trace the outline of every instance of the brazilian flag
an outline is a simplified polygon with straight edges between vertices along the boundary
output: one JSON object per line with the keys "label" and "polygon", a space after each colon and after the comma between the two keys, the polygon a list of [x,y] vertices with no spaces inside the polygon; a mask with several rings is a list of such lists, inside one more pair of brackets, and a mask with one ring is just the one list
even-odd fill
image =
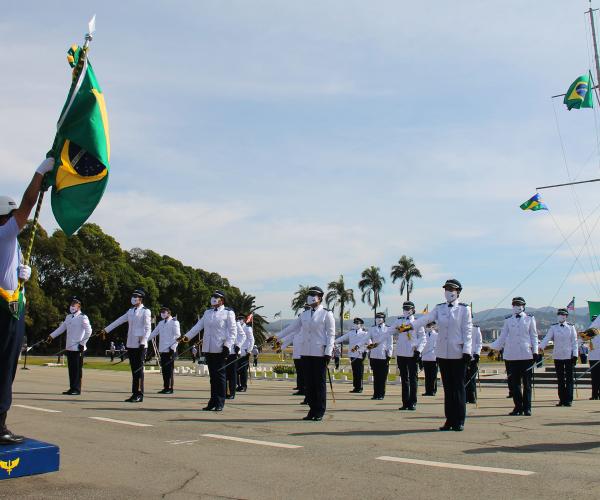
{"label": "brazilian flag", "polygon": [[87,50],[75,45],[69,49],[67,59],[73,70],[73,80],[64,106],[57,124],[57,131],[53,146],[49,155],[54,157],[56,161],[50,180],[53,187],[51,200],[53,213],[61,229],[70,236],[81,227],[93,212],[103,195],[108,181],[110,154],[110,145],[108,121],[104,97],[90,62],[87,57]]}
{"label": "brazilian flag", "polygon": [[577,78],[571,85],[567,91],[564,98],[564,104],[567,106],[568,110],[584,108],[593,108],[593,86],[591,83],[590,73],[583,75]]}

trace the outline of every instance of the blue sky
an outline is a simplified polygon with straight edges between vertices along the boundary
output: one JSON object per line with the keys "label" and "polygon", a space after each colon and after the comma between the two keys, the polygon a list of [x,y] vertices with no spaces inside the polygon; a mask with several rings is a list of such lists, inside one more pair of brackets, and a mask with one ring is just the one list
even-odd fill
{"label": "blue sky", "polygon": [[[598,111],[567,111],[552,95],[564,92],[570,83],[591,66],[589,32],[583,12],[588,2],[460,1],[437,6],[400,1],[208,1],[168,2],[87,2],[84,7],[70,2],[7,2],[0,20],[0,168],[2,191],[17,197],[51,144],[57,115],[64,101],[70,76],[64,53],[72,42],[80,43],[91,14],[97,13],[97,31],[90,56],[106,96],[112,139],[112,172],[106,195],[92,219],[127,247],[150,248],[228,277],[232,283],[255,295],[269,316],[281,309],[288,316],[290,299],[299,284],[325,284],[342,274],[354,289],[364,267],[378,265],[386,275],[402,253],[412,256],[423,273],[413,296],[418,308],[441,301],[441,284],[451,276],[464,282],[463,298],[479,310],[497,305],[513,288],[533,306],[565,305],[574,294],[579,302],[600,298],[598,211],[587,219],[588,234],[579,230],[552,257],[545,259],[579,222],[596,207],[598,185],[542,192],[553,213],[522,213],[518,207],[540,185],[596,177],[600,172]],[[395,313],[402,299],[388,278],[382,305]],[[41,221],[48,230],[56,227],[47,204]],[[358,302],[355,314],[367,314],[368,308]],[[539,270],[520,284],[541,261]]]}

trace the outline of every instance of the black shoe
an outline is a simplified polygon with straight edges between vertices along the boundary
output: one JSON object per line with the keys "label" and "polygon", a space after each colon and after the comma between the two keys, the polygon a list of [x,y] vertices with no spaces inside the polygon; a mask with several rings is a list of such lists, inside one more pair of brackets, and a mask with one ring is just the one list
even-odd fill
{"label": "black shoe", "polygon": [[221,412],[225,409],[224,408],[223,406],[217,406],[212,409],[216,412]]}
{"label": "black shoe", "polygon": [[599,398],[595,396],[593,396],[588,399],[590,400],[598,400]]}
{"label": "black shoe", "polygon": [[295,391],[299,391],[300,390],[299,387],[295,387],[291,390]]}
{"label": "black shoe", "polygon": [[207,406],[202,408],[202,411],[213,411],[216,407],[211,405],[207,405]]}
{"label": "black shoe", "polygon": [[165,390],[164,394],[173,394],[174,392],[174,390],[172,389],[168,389],[166,390]]}
{"label": "black shoe", "polygon": [[505,397],[507,398],[513,398],[512,394],[510,394]]}
{"label": "black shoe", "polygon": [[405,408],[409,411],[416,411],[416,405],[412,405]]}
{"label": "black shoe", "polygon": [[432,396],[435,394],[429,393],[425,392],[427,393],[423,393],[422,396]]}
{"label": "black shoe", "polygon": [[404,411],[408,410],[408,406],[403,406],[397,409],[400,411]]}
{"label": "black shoe", "polygon": [[236,392],[239,391],[243,390],[242,389],[242,387],[241,386],[237,386],[236,388]]}
{"label": "black shoe", "polygon": [[143,402],[143,395],[137,395],[133,397],[130,402],[134,403],[138,403]]}
{"label": "black shoe", "polygon": [[559,402],[554,406],[559,407],[563,406],[563,403],[561,402]]}
{"label": "black shoe", "polygon": [[134,398],[135,400],[135,395],[131,395],[128,399],[124,400],[124,402],[133,402]]}
{"label": "black shoe", "polygon": [[298,391],[291,394],[294,396],[303,396],[305,395],[304,392],[300,391]]}
{"label": "black shoe", "polygon": [[163,389],[159,391],[158,390],[157,394],[166,394],[167,389]]}
{"label": "black shoe", "polygon": [[310,413],[308,414],[304,417],[303,416],[302,420],[307,421],[311,420],[315,417]]}
{"label": "black shoe", "polygon": [[358,393],[359,391],[359,390],[355,388],[350,391],[348,392],[353,393]]}
{"label": "black shoe", "polygon": [[0,445],[11,445],[20,444],[24,442],[25,438],[22,436],[13,434],[12,432],[6,429],[0,432]]}
{"label": "black shoe", "polygon": [[308,402],[305,400],[304,400],[299,404],[304,405],[308,405]]}
{"label": "black shoe", "polygon": [[531,416],[532,414],[531,410],[524,410],[522,414],[525,416]]}
{"label": "black shoe", "polygon": [[441,431],[448,431],[452,430],[452,426],[446,423],[438,429]]}
{"label": "black shoe", "polygon": [[376,399],[380,400],[383,400],[384,398],[384,396],[381,396]]}
{"label": "black shoe", "polygon": [[452,431],[459,432],[463,431],[464,430],[464,426],[462,425],[451,426]]}
{"label": "black shoe", "polygon": [[570,402],[567,402],[563,403],[563,406],[567,407],[571,407],[572,405],[572,403]]}
{"label": "black shoe", "polygon": [[81,393],[81,392],[77,390],[72,389],[62,394],[71,395],[80,395]]}
{"label": "black shoe", "polygon": [[523,411],[515,409],[507,415],[512,416],[519,416],[523,414]]}
{"label": "black shoe", "polygon": [[311,419],[314,421],[322,421],[323,417],[324,416],[315,416]]}
{"label": "black shoe", "polygon": [[228,395],[224,398],[230,400],[235,399],[235,396],[233,395]]}
{"label": "black shoe", "polygon": [[246,392],[247,390],[247,388],[246,387],[242,387],[237,391],[240,392]]}
{"label": "black shoe", "polygon": [[380,399],[378,397],[374,396],[370,398],[372,399],[370,400],[375,400]]}
{"label": "black shoe", "polygon": [[467,399],[466,403],[471,404],[476,404],[476,400],[472,399],[468,400]]}
{"label": "black shoe", "polygon": [[70,395],[71,391],[71,389],[69,389],[67,390],[62,392],[63,395]]}

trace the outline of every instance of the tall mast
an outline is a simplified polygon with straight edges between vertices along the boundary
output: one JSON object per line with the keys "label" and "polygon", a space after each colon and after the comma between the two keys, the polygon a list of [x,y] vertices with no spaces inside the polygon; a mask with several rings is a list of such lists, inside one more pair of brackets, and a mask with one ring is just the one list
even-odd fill
{"label": "tall mast", "polygon": [[593,41],[594,54],[595,58],[596,74],[596,85],[600,85],[600,61],[598,52],[598,48],[596,36],[595,26],[593,12],[599,9],[592,9],[591,4],[591,0],[590,1],[590,7],[587,13],[589,14]]}

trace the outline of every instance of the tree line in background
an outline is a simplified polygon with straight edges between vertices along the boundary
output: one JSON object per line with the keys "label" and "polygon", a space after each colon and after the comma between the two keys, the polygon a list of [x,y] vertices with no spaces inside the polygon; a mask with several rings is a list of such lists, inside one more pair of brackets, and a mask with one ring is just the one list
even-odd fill
{"label": "tree line in background", "polygon": [[[370,266],[362,272],[358,287],[362,293],[361,301],[369,305],[375,316],[381,304],[381,294],[386,278],[381,274],[380,267]],[[337,307],[339,315],[340,327],[343,330],[344,313],[350,305],[355,306],[356,302],[353,289],[347,288],[343,276],[341,274],[338,280],[330,282],[327,287],[327,292],[324,298],[325,303],[333,312]],[[390,275],[393,284],[399,281],[399,289],[401,296],[406,291],[406,300],[410,300],[410,295],[413,291],[415,278],[422,278],[421,271],[416,267],[413,258],[403,255],[396,264],[392,266]],[[291,307],[296,315],[305,306],[310,286],[300,285],[291,302]]]}
{"label": "tree line in background", "polygon": [[[43,228],[38,226],[31,261],[33,275],[26,288],[27,308],[25,321],[28,345],[44,338],[64,320],[71,296],[78,296],[83,302],[83,311],[90,319],[95,333],[123,314],[130,306],[130,299],[133,289],[141,287],[146,291],[145,305],[152,310],[154,318],[159,318],[160,305],[168,305],[181,323],[182,333],[191,327],[209,306],[210,296],[216,288],[226,293],[226,306],[231,307],[236,314],[253,315],[254,332],[257,344],[264,342],[267,320],[255,311],[261,308],[255,304],[255,297],[242,292],[225,278],[216,273],[190,267],[171,257],[148,250],[136,248],[129,251],[122,250],[118,242],[95,224],[86,224],[73,236],[68,238],[62,230],[56,230],[50,237]],[[92,353],[103,351],[110,340],[125,340],[128,328],[122,325],[104,343],[97,338],[90,339],[89,348]],[[32,231],[29,224],[20,235],[20,244],[24,249]],[[48,352],[57,350],[55,345]]]}

